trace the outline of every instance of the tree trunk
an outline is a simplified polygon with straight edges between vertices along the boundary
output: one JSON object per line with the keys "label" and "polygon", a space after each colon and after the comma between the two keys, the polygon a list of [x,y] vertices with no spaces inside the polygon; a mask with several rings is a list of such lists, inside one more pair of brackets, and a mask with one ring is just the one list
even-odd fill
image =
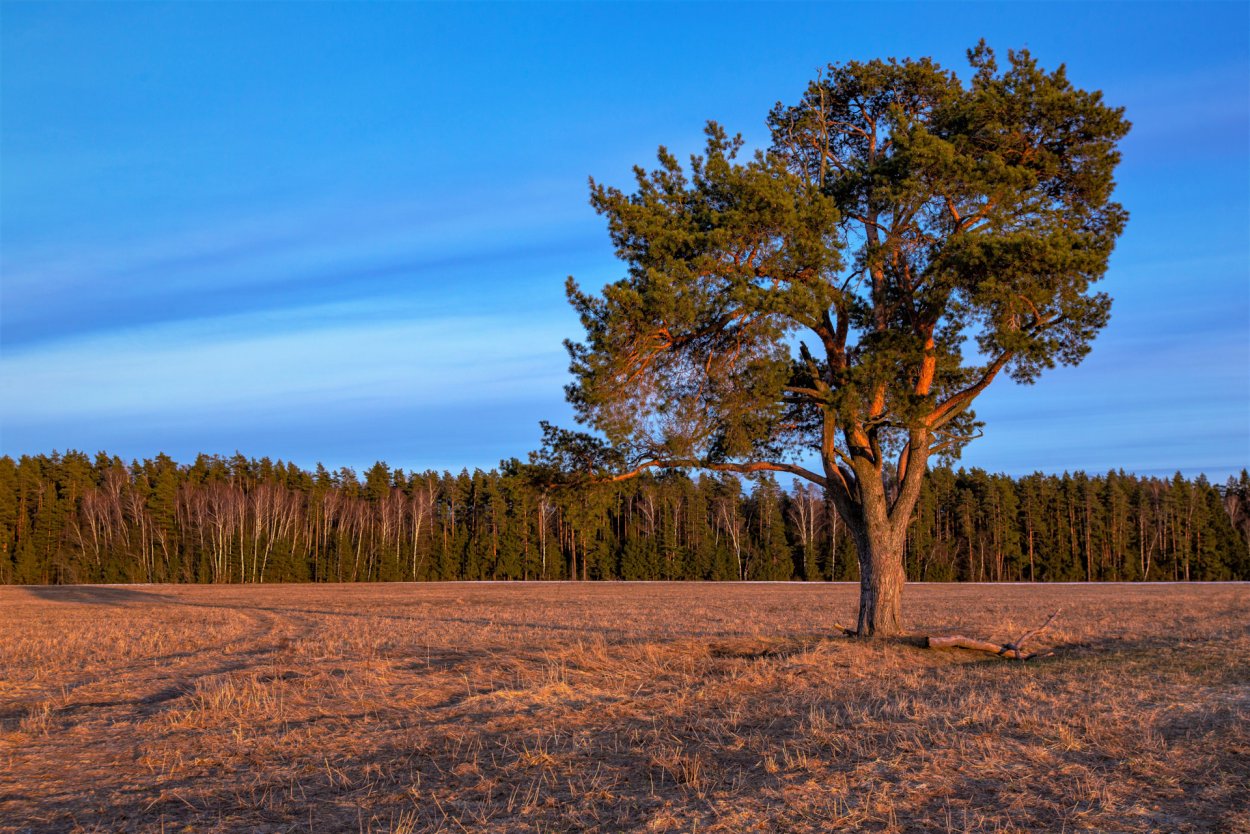
{"label": "tree trunk", "polygon": [[866,530],[855,536],[860,574],[860,598],[857,631],[858,637],[869,638],[891,637],[902,633],[901,596],[906,579],[900,538],[887,531]]}
{"label": "tree trunk", "polygon": [[[912,432],[897,469],[900,474],[897,493],[892,501],[888,500],[878,456],[876,461],[861,457],[856,458],[854,476],[855,492],[831,490],[829,496],[843,517],[856,545],[861,589],[856,635],[862,639],[888,638],[902,634],[901,599],[906,579],[905,552],[909,524],[920,493],[926,467],[929,438],[927,430],[917,430]],[[841,478],[837,462],[832,456],[825,461],[826,471]]]}

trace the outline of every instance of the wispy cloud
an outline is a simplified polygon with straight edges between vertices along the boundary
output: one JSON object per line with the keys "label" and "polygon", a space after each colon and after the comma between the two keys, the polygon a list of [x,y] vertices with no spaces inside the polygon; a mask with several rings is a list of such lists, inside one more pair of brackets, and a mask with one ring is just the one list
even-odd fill
{"label": "wispy cloud", "polygon": [[270,316],[248,315],[145,328],[93,337],[0,358],[6,424],[23,424],[64,417],[175,415],[201,421],[223,410],[282,408],[332,408],[381,401],[412,404],[435,397],[442,403],[502,402],[539,386],[559,389],[564,364],[559,342],[566,323],[556,318],[519,319],[505,314],[428,318],[413,310],[361,303],[298,309]]}
{"label": "wispy cloud", "polygon": [[556,291],[571,259],[605,249],[601,234],[591,235],[585,225],[586,213],[569,209],[570,200],[554,200],[542,191],[528,195],[534,212],[520,212],[515,205],[474,206],[456,203],[440,208],[421,203],[361,207],[261,216],[246,222],[221,222],[211,229],[169,234],[118,246],[87,247],[70,254],[13,255],[4,263],[5,303],[0,313],[5,350],[107,330],[250,311],[277,310],[320,302],[387,296],[415,299],[447,307],[474,308],[461,294],[498,290],[501,302],[524,288],[517,276],[528,278],[531,286]]}

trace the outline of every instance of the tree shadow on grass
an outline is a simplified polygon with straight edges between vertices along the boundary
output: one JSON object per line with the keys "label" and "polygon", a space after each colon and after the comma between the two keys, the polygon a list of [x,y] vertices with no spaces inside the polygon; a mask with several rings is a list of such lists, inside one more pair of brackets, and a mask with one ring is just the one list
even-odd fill
{"label": "tree shadow on grass", "polygon": [[119,606],[131,603],[161,603],[180,602],[168,595],[126,587],[97,585],[89,586],[71,586],[32,585],[20,586],[23,591],[39,599],[56,602],[108,606]]}
{"label": "tree shadow on grass", "polygon": [[[914,789],[898,807],[899,824],[914,832],[980,828],[985,820],[1039,832],[1096,823],[1104,830],[1238,831],[1245,827],[1235,794],[1248,775],[1244,762],[1225,763],[1217,780],[1198,755],[1173,758],[1170,776],[1182,789],[1153,794],[1154,781],[1088,739],[1070,749],[1028,727],[987,721],[963,726],[946,721],[962,714],[909,717],[855,690],[813,689],[813,698],[796,704],[829,713],[833,733],[854,737],[856,743],[829,749],[811,741],[810,712],[805,708],[774,709],[753,717],[749,708],[728,729],[749,743],[729,743],[712,732],[721,713],[700,699],[673,699],[661,727],[647,710],[614,716],[591,703],[557,704],[459,699],[428,707],[416,724],[351,712],[309,719],[335,722],[334,733],[360,732],[360,743],[328,757],[313,748],[258,762],[217,735],[187,736],[186,767],[173,774],[111,773],[85,795],[64,790],[41,799],[0,792],[0,816],[7,800],[29,831],[171,831],[183,826],[206,832],[246,830],[392,831],[533,830],[643,831],[655,820],[671,817],[673,831],[715,825],[720,808],[746,809],[755,823],[804,834],[835,830],[847,819],[860,819],[867,830],[889,830],[873,805],[879,779],[898,786],[939,776],[899,740],[931,738],[906,732],[915,721],[928,721],[951,765],[945,788],[929,797]],[[1058,682],[1086,679],[1079,673],[1091,662],[1135,663],[1177,640],[1155,638],[1082,645],[1074,656],[1024,664],[988,657],[1003,670],[1029,668]],[[1164,719],[1158,731],[1171,744],[1231,750],[1229,734],[1245,733],[1241,701]],[[950,667],[929,669],[905,694],[926,698],[931,710],[952,710],[951,696],[973,691],[1000,672],[970,669],[954,679]],[[1107,804],[1081,786],[1085,780],[1111,783],[1127,779],[1156,807],[1150,811]],[[716,660],[785,661],[799,645],[729,644]],[[1027,782],[1026,795],[1042,801],[1021,804],[1021,773],[1041,772],[1027,756],[1045,751],[1053,778]],[[787,682],[779,678],[774,690],[752,689],[752,704],[783,697]],[[785,752],[797,750],[815,759],[816,770],[786,764]],[[983,751],[972,743],[992,735],[1002,742]],[[828,790],[810,788],[813,778],[828,781]],[[1002,692],[1006,704],[1016,690]]]}

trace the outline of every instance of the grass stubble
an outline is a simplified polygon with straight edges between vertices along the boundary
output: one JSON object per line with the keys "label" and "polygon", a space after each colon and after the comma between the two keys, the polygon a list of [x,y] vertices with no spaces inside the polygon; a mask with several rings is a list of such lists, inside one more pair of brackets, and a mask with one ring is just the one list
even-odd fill
{"label": "grass stubble", "polygon": [[1250,832],[1250,589],[1246,585],[1080,586],[911,585],[904,609],[916,633],[961,633],[1005,641],[1035,626],[1060,604],[1065,611],[1035,647],[1056,646],[1055,657],[1021,663],[897,643],[867,644],[839,636],[834,624],[853,622],[856,590],[846,585],[631,584],[451,584],[429,585],[0,588],[0,832],[554,832],[1101,831]]}

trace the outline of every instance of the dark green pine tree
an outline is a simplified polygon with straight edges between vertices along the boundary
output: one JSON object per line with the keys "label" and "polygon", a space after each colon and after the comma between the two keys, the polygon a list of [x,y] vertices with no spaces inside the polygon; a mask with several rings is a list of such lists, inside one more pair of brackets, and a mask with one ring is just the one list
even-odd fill
{"label": "dark green pine tree", "polygon": [[783,581],[792,579],[796,573],[793,555],[785,536],[785,518],[781,490],[775,478],[767,475],[755,477],[755,487],[747,501],[747,512],[752,554],[748,578],[761,581]]}
{"label": "dark green pine tree", "polygon": [[167,455],[161,453],[154,460],[145,462],[145,472],[150,484],[148,510],[152,524],[152,540],[153,552],[158,555],[157,581],[187,581],[182,562],[183,550],[177,518],[177,509],[179,476],[177,464]]}
{"label": "dark green pine tree", "polygon": [[506,462],[500,466],[501,474],[490,473],[493,494],[491,503],[492,511],[491,521],[495,543],[496,557],[494,567],[495,579],[520,580],[528,578],[526,565],[530,504],[523,481],[514,474],[509,474],[509,467]]}
{"label": "dark green pine tree", "polygon": [[1230,517],[1224,509],[1222,497],[1203,475],[1198,475],[1193,482],[1195,511],[1194,516],[1194,549],[1196,565],[1194,578],[1203,581],[1226,581],[1237,577],[1243,548],[1234,528]]}
{"label": "dark green pine tree", "polygon": [[988,517],[991,526],[990,539],[996,568],[995,581],[1019,581],[1022,577],[1022,557],[1018,525],[1019,507],[1014,481],[1006,475],[994,475],[990,480]]}
{"label": "dark green pine tree", "polygon": [[16,581],[14,557],[16,550],[19,514],[18,477],[16,464],[10,456],[0,457],[0,584],[8,584]]}
{"label": "dark green pine tree", "polygon": [[[58,537],[52,526],[52,519],[56,512],[51,508],[55,500],[55,484],[50,476],[51,462],[41,457],[22,456],[17,463],[18,497],[19,514],[14,559],[14,580],[20,583],[40,584],[56,581],[50,557]],[[94,575],[87,581],[100,581]]]}
{"label": "dark green pine tree", "polygon": [[1250,575],[1250,472],[1242,468],[1239,479],[1230,476],[1223,491],[1223,504],[1232,526],[1241,540],[1241,544],[1233,561],[1235,576],[1244,577]]}
{"label": "dark green pine tree", "polygon": [[694,580],[709,580],[714,578],[716,561],[715,538],[708,524],[710,516],[710,495],[711,479],[701,475],[696,479],[690,479],[687,490],[686,511],[684,516],[685,561],[680,578]]}

